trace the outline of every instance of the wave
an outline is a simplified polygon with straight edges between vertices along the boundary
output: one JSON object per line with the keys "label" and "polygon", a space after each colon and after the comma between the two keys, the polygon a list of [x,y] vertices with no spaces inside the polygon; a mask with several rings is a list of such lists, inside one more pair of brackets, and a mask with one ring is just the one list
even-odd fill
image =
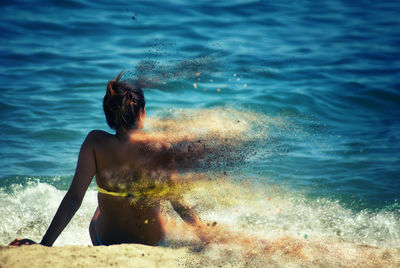
{"label": "wave", "polygon": [[[382,248],[391,247],[400,247],[400,207],[398,203],[393,204],[389,207],[374,211],[363,210],[359,211],[353,211],[340,205],[339,200],[330,200],[323,198],[309,198],[301,194],[290,191],[280,186],[257,182],[257,178],[234,178],[228,174],[220,173],[217,178],[212,180],[206,179],[192,185],[191,189],[185,193],[185,198],[198,212],[204,220],[217,223],[218,226],[226,226],[230,231],[239,232],[245,236],[253,236],[261,239],[274,240],[284,237],[308,243],[307,241],[326,241],[349,244],[358,247],[359,245]],[[0,215],[7,215],[0,223],[0,244],[7,244],[16,237],[29,237],[36,240],[40,240],[48,226],[66,192],[48,183],[33,180],[23,184],[13,184],[0,188]],[[74,244],[86,245],[90,244],[88,225],[97,205],[96,191],[90,187],[79,211],[57,241],[55,245]],[[166,215],[176,220],[176,214],[170,209],[166,209]],[[236,238],[227,234],[224,240],[234,244]],[[170,236],[173,242],[175,236]],[[183,238],[176,237],[176,241]]]}

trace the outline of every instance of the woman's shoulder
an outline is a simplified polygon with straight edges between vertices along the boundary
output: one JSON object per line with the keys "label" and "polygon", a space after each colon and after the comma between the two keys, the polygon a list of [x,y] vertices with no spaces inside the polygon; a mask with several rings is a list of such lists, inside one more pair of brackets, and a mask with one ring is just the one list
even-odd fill
{"label": "woman's shoulder", "polygon": [[87,135],[83,145],[85,144],[90,147],[95,151],[99,153],[105,150],[105,151],[110,152],[108,151],[113,150],[119,146],[118,140],[115,135],[114,135],[102,130],[91,130]]}
{"label": "woman's shoulder", "polygon": [[101,130],[91,130],[87,135],[86,139],[89,141],[97,143],[99,142],[103,142],[107,140],[115,138],[115,135],[113,135],[105,131]]}

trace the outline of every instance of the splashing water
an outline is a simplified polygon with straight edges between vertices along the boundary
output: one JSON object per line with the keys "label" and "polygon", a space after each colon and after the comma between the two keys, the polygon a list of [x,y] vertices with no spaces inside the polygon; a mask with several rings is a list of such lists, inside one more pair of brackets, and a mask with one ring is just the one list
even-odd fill
{"label": "splashing water", "polygon": [[233,178],[225,176],[213,181],[204,182],[192,188],[186,195],[187,200],[199,211],[202,218],[215,223],[214,238],[213,242],[206,246],[199,244],[194,235],[188,236],[191,230],[182,231],[186,228],[181,224],[170,223],[171,239],[171,245],[177,247],[187,246],[193,250],[194,257],[183,261],[185,265],[201,264],[205,266],[240,267],[256,267],[265,265],[282,266],[289,263],[293,264],[311,266],[327,266],[382,265],[387,266],[400,264],[400,232],[399,216],[391,212],[381,212],[377,213],[362,211],[357,213],[342,207],[337,202],[324,199],[310,200],[302,196],[287,192],[280,187],[272,185],[262,185],[252,184],[250,180],[239,182]]}

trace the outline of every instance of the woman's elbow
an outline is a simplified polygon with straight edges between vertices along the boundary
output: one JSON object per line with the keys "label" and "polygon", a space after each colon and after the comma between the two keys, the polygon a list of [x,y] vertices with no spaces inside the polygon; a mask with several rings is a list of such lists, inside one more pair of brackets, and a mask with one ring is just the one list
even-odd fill
{"label": "woman's elbow", "polygon": [[68,191],[65,197],[64,196],[64,200],[68,205],[68,206],[74,209],[74,210],[78,210],[79,209],[81,205],[83,200],[83,196],[81,196],[81,195],[69,192]]}

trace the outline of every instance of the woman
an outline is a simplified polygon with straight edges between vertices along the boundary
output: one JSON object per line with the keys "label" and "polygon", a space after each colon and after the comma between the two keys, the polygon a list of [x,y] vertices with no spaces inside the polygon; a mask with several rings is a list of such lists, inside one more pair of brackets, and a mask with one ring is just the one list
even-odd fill
{"label": "woman", "polygon": [[[125,243],[138,243],[150,245],[156,245],[162,242],[165,237],[165,221],[160,211],[160,200],[143,194],[155,180],[161,181],[166,185],[173,185],[177,179],[170,144],[157,141],[141,130],[145,119],[145,101],[142,89],[126,81],[121,81],[122,71],[116,78],[108,83],[106,94],[103,101],[103,107],[108,125],[117,131],[115,135],[99,130],[92,131],[88,134],[81,147],[75,172],[72,182],[40,244],[51,247],[55,241],[79,208],[92,178],[95,176],[99,191],[98,196],[98,206],[89,227],[90,235],[93,245],[105,245]],[[206,226],[192,210],[180,200],[174,199],[171,204],[184,221],[193,226],[201,240],[207,242],[209,235],[205,233]],[[16,239],[9,245],[34,244],[34,241],[27,239]],[[143,184],[148,186],[138,187]]]}

